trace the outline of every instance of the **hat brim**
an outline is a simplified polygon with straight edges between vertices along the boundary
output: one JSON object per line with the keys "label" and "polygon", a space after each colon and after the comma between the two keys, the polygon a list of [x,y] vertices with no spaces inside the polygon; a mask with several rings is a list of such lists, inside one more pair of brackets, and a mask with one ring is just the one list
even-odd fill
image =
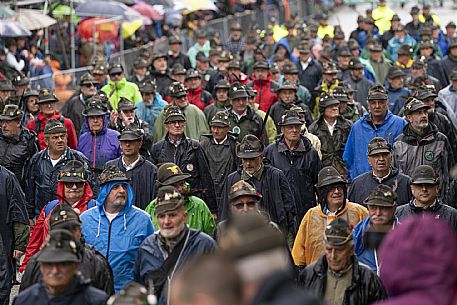
{"label": "hat brim", "polygon": [[321,188],[327,186],[335,184],[345,184],[346,186],[347,182],[343,178],[339,177],[334,177],[332,178],[326,179],[320,183],[316,184],[317,189],[318,188]]}
{"label": "hat brim", "polygon": [[132,105],[133,106],[126,107],[118,108],[118,111],[125,110],[129,111],[134,110],[137,108],[136,106]]}
{"label": "hat brim", "polygon": [[167,179],[164,181],[159,181],[160,185],[162,186],[166,186],[175,184],[179,182],[184,181],[190,178],[192,176],[189,174],[179,174],[172,176]]}
{"label": "hat brim", "polygon": [[249,98],[250,97],[248,93],[245,91],[243,90],[238,92],[232,93],[229,97],[230,99],[247,98]]}
{"label": "hat brim", "polygon": [[82,115],[86,117],[95,116],[103,116],[107,114],[108,113],[101,110],[92,110],[86,111],[85,109],[82,113]]}
{"label": "hat brim", "polygon": [[173,211],[179,208],[184,205],[184,204],[183,200],[178,200],[180,201],[174,202],[172,201],[168,203],[163,203],[159,205],[156,205],[156,207],[154,211],[154,215],[157,216],[158,216],[167,212]]}
{"label": "hat brim", "polygon": [[378,148],[380,149],[375,149],[371,151],[368,155],[368,156],[372,156],[374,155],[388,153],[390,154],[392,152],[386,148]]}
{"label": "hat brim", "polygon": [[254,194],[245,192],[247,191],[242,190],[229,194],[229,201],[231,202],[238,198],[242,196],[250,196],[256,198],[257,200],[261,200],[262,196],[259,194]]}
{"label": "hat brim", "polygon": [[394,204],[380,199],[370,199],[365,201],[364,204],[368,206],[378,206],[389,207],[393,208],[394,206]]}
{"label": "hat brim", "polygon": [[0,120],[3,121],[8,121],[21,120],[22,116],[22,113],[19,117],[19,115],[17,116],[13,116],[15,117],[4,115],[0,115]]}
{"label": "hat brim", "polygon": [[214,126],[217,127],[229,127],[230,125],[221,121],[211,121],[209,124],[210,127]]}
{"label": "hat brim", "polygon": [[108,74],[110,75],[112,74],[123,73],[123,70],[120,68],[114,68],[110,70],[109,70]]}
{"label": "hat brim", "polygon": [[67,133],[67,131],[65,127],[56,127],[58,128],[53,128],[53,129],[49,131],[48,129],[48,131],[44,130],[44,134],[46,135],[47,134],[52,134]]}
{"label": "hat brim", "polygon": [[77,254],[73,254],[65,252],[64,252],[60,249],[50,250],[52,249],[48,249],[44,248],[41,252],[38,258],[37,259],[38,262],[43,263],[59,263],[70,262],[79,263],[80,261],[76,255]]}
{"label": "hat brim", "polygon": [[43,100],[39,99],[37,102],[37,104],[52,103],[50,102],[57,103],[58,101],[58,100],[54,98],[49,98],[45,99],[41,99]]}
{"label": "hat brim", "polygon": [[285,122],[283,123],[280,122],[278,125],[280,126],[284,126],[299,125],[299,126],[303,125],[303,122],[299,121],[301,120],[296,119],[292,119],[290,120],[285,120]]}
{"label": "hat brim", "polygon": [[65,183],[72,183],[85,182],[87,181],[81,178],[82,177],[74,176],[64,176],[57,180],[60,182]]}
{"label": "hat brim", "polygon": [[263,154],[263,152],[243,152],[239,151],[238,153],[237,151],[237,157],[241,158],[242,159],[251,159],[256,158]]}
{"label": "hat brim", "polygon": [[120,182],[118,183],[125,182],[130,182],[130,179],[125,177],[117,177],[109,179],[108,179],[99,185],[101,186],[110,182]]}
{"label": "hat brim", "polygon": [[404,112],[406,114],[404,115],[408,115],[420,110],[427,109],[427,110],[431,108],[430,106],[424,104],[424,105],[417,106],[416,108],[411,109]]}
{"label": "hat brim", "polygon": [[410,182],[411,185],[425,184],[434,185],[440,184],[439,183],[438,179],[426,178],[421,178]]}
{"label": "hat brim", "polygon": [[164,124],[166,124],[179,121],[186,122],[186,118],[184,116],[178,115],[175,115],[171,116],[165,119]]}
{"label": "hat brim", "polygon": [[118,140],[121,141],[141,141],[143,137],[135,135],[128,133],[125,134],[122,134],[118,135]]}

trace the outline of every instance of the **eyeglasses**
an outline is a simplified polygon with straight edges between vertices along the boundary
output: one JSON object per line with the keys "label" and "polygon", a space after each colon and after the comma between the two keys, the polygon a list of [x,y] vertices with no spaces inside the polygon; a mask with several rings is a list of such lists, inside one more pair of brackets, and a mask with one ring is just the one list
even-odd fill
{"label": "eyeglasses", "polygon": [[239,202],[232,204],[237,210],[242,210],[245,206],[245,205],[249,208],[253,208],[258,203],[255,201],[249,201],[247,202]]}
{"label": "eyeglasses", "polygon": [[334,186],[330,186],[330,192],[333,192],[337,190],[340,192],[344,191],[343,190],[343,186],[341,185],[332,185]]}
{"label": "eyeglasses", "polygon": [[110,77],[116,77],[121,75],[123,73],[121,72],[117,73],[110,74]]}
{"label": "eyeglasses", "polygon": [[82,188],[85,184],[85,182],[64,182],[65,187],[69,188],[73,188],[73,186],[76,186],[78,188]]}

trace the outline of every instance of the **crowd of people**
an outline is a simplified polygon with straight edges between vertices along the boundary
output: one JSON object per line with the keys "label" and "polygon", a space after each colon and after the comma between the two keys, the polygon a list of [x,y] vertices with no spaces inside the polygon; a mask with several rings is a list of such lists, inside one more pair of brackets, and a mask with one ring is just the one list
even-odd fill
{"label": "crowd of people", "polygon": [[[375,9],[357,19],[357,28],[347,37],[340,27],[329,25],[325,13],[303,23],[297,18],[256,32],[232,22],[228,42],[212,41],[203,29],[195,30],[196,44],[184,51],[179,37],[167,36],[168,52],[145,49],[131,68],[108,62],[103,56],[94,58],[90,71],[78,79],[79,89],[67,102],[60,101],[51,88],[32,89],[29,78],[22,73],[0,78],[0,275],[0,304],[9,304],[12,285],[21,284],[13,304],[178,304],[212,305],[303,304],[353,305],[384,304],[456,304],[457,201],[457,38],[455,22],[443,26],[428,4],[411,9],[411,22],[404,24],[384,0],[379,0]],[[283,38],[277,38],[278,31],[284,31]],[[126,69],[134,72],[126,79]]]}

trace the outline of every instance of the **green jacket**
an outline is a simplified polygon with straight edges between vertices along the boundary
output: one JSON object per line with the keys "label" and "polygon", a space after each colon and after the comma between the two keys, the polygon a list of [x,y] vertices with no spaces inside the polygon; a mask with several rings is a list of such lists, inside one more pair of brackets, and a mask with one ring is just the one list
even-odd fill
{"label": "green jacket", "polygon": [[[204,114],[198,107],[190,103],[185,109],[181,109],[186,117],[186,123],[185,134],[188,138],[199,141],[201,135],[209,133],[209,128],[208,123]],[[164,123],[165,118],[164,115],[164,110],[159,113],[159,114],[154,124],[153,137],[153,142],[155,143],[164,138],[167,133]]]}
{"label": "green jacket", "polygon": [[138,86],[134,83],[129,82],[124,78],[116,84],[111,80],[104,86],[101,90],[106,93],[109,98],[110,105],[116,112],[117,110],[119,101],[121,97],[125,97],[133,103],[136,103],[142,100],[142,97],[139,90]]}
{"label": "green jacket", "polygon": [[[210,211],[205,202],[201,199],[194,196],[190,196],[186,198],[185,209],[188,214],[188,219],[187,223],[190,228],[201,231],[211,236],[216,226],[215,221]],[[157,219],[154,213],[155,211],[157,199],[155,199],[146,207],[145,212],[149,214],[151,218],[155,231],[159,230]]]}

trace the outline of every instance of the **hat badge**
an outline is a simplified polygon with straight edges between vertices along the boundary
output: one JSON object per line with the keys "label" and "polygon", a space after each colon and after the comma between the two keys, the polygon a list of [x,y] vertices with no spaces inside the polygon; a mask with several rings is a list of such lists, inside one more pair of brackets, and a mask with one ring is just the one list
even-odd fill
{"label": "hat badge", "polygon": [[178,166],[176,165],[174,165],[169,167],[166,169],[170,171],[174,174],[178,174],[179,170]]}

